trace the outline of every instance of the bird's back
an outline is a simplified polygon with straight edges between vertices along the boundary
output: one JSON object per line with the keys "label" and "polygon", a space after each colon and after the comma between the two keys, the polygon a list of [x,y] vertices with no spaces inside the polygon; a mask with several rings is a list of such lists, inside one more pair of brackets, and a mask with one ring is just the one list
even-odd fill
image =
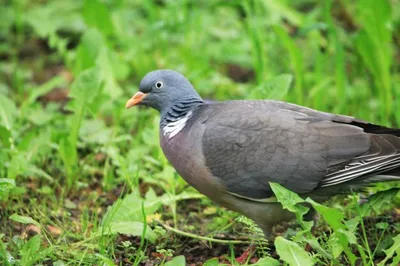
{"label": "bird's back", "polygon": [[275,101],[227,101],[204,105],[193,118],[193,123],[188,125],[196,130],[201,128],[202,134],[201,141],[197,135],[192,141],[201,142],[201,150],[207,167],[215,178],[225,186],[227,190],[239,196],[255,199],[261,199],[273,196],[269,186],[269,182],[277,182],[292,190],[301,194],[309,193],[321,187],[333,186],[348,182],[356,182],[361,176],[371,176],[383,171],[391,170],[400,165],[400,139],[394,136],[386,134],[374,134],[366,132],[364,128],[351,123],[367,124],[351,117],[331,114],[287,103]]}

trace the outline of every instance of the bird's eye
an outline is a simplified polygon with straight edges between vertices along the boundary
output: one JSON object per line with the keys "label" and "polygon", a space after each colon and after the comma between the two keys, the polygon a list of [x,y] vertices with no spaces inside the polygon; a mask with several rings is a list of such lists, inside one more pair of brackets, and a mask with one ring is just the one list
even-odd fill
{"label": "bird's eye", "polygon": [[156,81],[155,87],[159,89],[163,87],[163,82],[159,81],[157,83]]}

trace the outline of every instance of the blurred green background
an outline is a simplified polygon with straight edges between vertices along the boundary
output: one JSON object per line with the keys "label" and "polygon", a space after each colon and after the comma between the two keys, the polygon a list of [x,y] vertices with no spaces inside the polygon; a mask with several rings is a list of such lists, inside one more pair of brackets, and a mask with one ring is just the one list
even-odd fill
{"label": "blurred green background", "polygon": [[[28,265],[57,263],[95,265],[128,265],[153,259],[150,252],[155,251],[162,257],[153,260],[159,264],[172,256],[183,254],[180,237],[172,241],[156,227],[147,227],[144,218],[156,212],[176,227],[185,228],[201,235],[223,228],[234,221],[235,214],[215,207],[178,177],[163,155],[158,143],[158,115],[155,111],[141,108],[124,109],[125,102],[137,91],[140,79],[151,70],[169,68],[183,73],[205,99],[221,100],[234,99],[275,99],[288,101],[324,111],[346,114],[387,126],[400,127],[400,0],[281,0],[208,1],[180,0],[71,0],[67,1],[23,0],[3,0],[0,6],[0,187],[0,259],[6,264]],[[209,223],[191,219],[198,210]],[[135,237],[121,237],[116,233],[124,233]],[[111,224],[111,231],[104,232]]]}

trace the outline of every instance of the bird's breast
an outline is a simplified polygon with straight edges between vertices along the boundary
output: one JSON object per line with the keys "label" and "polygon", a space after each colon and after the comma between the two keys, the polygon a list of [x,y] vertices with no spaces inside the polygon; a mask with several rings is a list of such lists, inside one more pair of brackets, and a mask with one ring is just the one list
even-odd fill
{"label": "bird's breast", "polygon": [[221,192],[221,185],[216,178],[214,178],[208,168],[206,167],[204,157],[202,150],[201,142],[203,131],[200,127],[194,129],[190,128],[186,128],[177,133],[172,139],[160,132],[160,144],[165,155],[168,160],[183,179],[199,191],[212,199],[217,200],[216,198]]}

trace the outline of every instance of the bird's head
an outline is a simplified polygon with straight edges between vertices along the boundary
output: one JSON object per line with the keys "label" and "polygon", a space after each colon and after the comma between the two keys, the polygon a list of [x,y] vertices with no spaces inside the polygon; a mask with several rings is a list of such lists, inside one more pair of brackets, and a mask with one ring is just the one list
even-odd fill
{"label": "bird's head", "polygon": [[181,74],[172,70],[157,70],[150,72],[144,76],[140,83],[139,91],[126,103],[126,108],[130,108],[136,105],[145,105],[156,109],[162,113],[173,105],[184,101],[188,99],[197,99],[201,100],[201,98],[195,90],[191,83]]}

